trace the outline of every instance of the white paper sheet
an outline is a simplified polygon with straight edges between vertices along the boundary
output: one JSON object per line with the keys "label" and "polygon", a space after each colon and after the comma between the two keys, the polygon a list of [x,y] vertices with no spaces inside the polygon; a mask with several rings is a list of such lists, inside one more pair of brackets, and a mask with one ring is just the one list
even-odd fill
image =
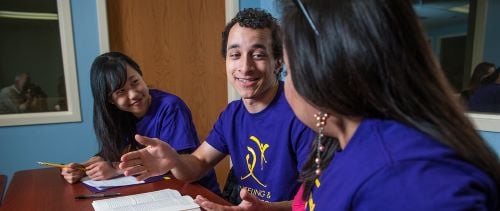
{"label": "white paper sheet", "polygon": [[83,178],[82,177],[81,182],[82,182],[99,190],[101,190],[113,187],[125,186],[129,185],[140,184],[144,183],[144,181],[137,181],[135,177],[131,176],[116,177],[116,178],[105,180],[97,181],[91,180],[88,176]]}

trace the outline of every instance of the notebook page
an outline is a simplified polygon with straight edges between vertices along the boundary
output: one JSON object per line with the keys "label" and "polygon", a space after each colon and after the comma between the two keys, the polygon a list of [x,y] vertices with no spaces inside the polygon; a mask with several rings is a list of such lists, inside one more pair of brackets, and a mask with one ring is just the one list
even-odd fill
{"label": "notebook page", "polygon": [[144,183],[144,181],[137,181],[135,177],[131,176],[122,176],[124,177],[119,177],[106,180],[96,181],[92,180],[88,177],[82,178],[82,182],[90,186],[94,187],[98,189],[107,188],[111,187],[124,186]]}

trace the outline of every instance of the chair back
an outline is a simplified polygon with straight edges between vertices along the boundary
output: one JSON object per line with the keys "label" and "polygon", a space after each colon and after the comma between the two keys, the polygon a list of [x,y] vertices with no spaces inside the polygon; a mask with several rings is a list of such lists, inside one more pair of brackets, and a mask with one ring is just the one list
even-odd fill
{"label": "chair back", "polygon": [[241,201],[240,194],[241,189],[239,185],[238,180],[234,172],[233,168],[231,168],[228,174],[228,175],[224,188],[223,187],[222,197],[234,205],[238,205]]}
{"label": "chair back", "polygon": [[7,178],[6,175],[0,175],[0,206],[2,203],[3,199],[4,191],[6,187]]}

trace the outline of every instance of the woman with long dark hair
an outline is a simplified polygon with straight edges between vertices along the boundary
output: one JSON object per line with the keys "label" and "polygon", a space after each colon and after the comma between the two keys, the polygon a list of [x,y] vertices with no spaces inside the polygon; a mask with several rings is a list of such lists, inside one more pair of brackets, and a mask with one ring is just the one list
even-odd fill
{"label": "woman with long dark hair", "polygon": [[468,108],[470,112],[479,112],[496,113],[500,113],[500,68],[497,68],[495,71],[487,76],[482,80],[480,85],[471,96],[468,104]]}
{"label": "woman with long dark hair", "polygon": [[473,73],[468,84],[468,87],[460,93],[460,95],[465,105],[467,105],[470,99],[470,98],[474,93],[480,86],[483,80],[484,79],[488,77],[490,75],[494,73],[495,69],[495,65],[491,63],[487,62],[483,62],[479,64],[474,68]]}
{"label": "woman with long dark hair", "polygon": [[464,114],[464,110],[453,94],[426,41],[410,0],[304,0],[302,5],[285,4],[283,8],[284,58],[288,73],[285,84],[286,97],[298,118],[318,133],[313,149],[301,175],[304,184],[301,198],[306,201],[308,210],[499,210],[500,166],[498,157],[487,145]]}
{"label": "woman with long dark hair", "polygon": [[[73,163],[67,164],[72,168],[64,168],[61,174],[70,183],[74,183],[86,175],[95,180],[103,180],[117,176],[123,173],[117,166],[121,156],[127,152],[143,148],[134,139],[134,135],[138,134],[163,140],[169,144],[179,153],[190,153],[198,147],[199,143],[195,127],[192,121],[191,113],[188,107],[179,97],[166,92],[154,89],[149,89],[142,77],[142,72],[138,64],[126,55],[118,52],[111,52],[98,56],[94,61],[91,68],[91,87],[94,100],[94,128],[100,147],[99,153],[82,164]],[[213,170],[198,182],[216,193],[220,192],[216,178]],[[77,169],[84,167],[86,172]]]}

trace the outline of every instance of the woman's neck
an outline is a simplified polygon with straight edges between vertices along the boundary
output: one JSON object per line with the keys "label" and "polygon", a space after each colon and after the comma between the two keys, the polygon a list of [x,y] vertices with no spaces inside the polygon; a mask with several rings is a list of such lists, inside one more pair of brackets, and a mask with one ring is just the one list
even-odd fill
{"label": "woman's neck", "polygon": [[348,144],[361,123],[363,119],[362,117],[350,117],[340,116],[338,117],[332,116],[327,123],[324,130],[325,135],[337,138],[339,142],[341,149],[344,149]]}

